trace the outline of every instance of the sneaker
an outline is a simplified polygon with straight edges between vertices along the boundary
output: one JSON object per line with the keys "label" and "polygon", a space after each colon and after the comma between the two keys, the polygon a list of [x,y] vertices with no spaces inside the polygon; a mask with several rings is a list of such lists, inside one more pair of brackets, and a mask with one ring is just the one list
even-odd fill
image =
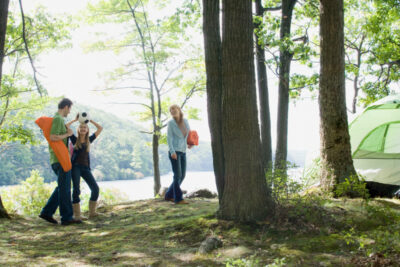
{"label": "sneaker", "polygon": [[43,214],[39,214],[39,218],[41,218],[45,220],[50,223],[54,224],[58,224],[58,221],[53,218],[52,216],[48,216]]}
{"label": "sneaker", "polygon": [[63,221],[62,220],[61,225],[68,226],[66,225],[77,224],[81,224],[83,223],[82,220],[76,219],[72,219],[68,221]]}
{"label": "sneaker", "polygon": [[174,203],[177,204],[188,204],[190,203],[184,200],[181,200],[181,201]]}

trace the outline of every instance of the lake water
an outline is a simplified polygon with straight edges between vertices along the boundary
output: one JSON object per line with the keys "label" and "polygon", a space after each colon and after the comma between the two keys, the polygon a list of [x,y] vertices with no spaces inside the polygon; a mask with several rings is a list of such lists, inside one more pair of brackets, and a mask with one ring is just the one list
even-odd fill
{"label": "lake water", "polygon": [[[153,176],[135,180],[102,181],[98,182],[100,189],[106,189],[117,190],[123,194],[131,201],[136,200],[148,199],[153,198],[153,187],[154,185]],[[217,193],[214,172],[211,171],[207,172],[187,172],[185,179],[181,186],[182,190],[185,190],[189,193],[201,189],[207,189],[213,192]],[[173,174],[169,172],[169,174],[161,176],[161,187],[169,187],[172,182]],[[299,179],[302,173],[303,168],[297,168],[288,170],[290,178]],[[85,182],[81,179],[81,187],[82,193],[89,193],[89,190]],[[5,189],[10,186],[2,186],[0,189]]]}
{"label": "lake water", "polygon": [[[126,180],[108,181],[98,182],[100,189],[116,189],[124,194],[131,200],[137,200],[153,198],[153,191],[154,181],[152,176],[136,180]],[[207,189],[213,192],[217,192],[215,180],[214,172],[187,172],[186,176],[181,186],[181,190],[185,190],[189,193],[196,190],[201,189]],[[161,187],[169,187],[172,182],[173,174],[169,172],[169,174],[161,176]],[[82,191],[84,192],[87,190],[86,185]],[[82,180],[81,185],[86,184]]]}
{"label": "lake water", "polygon": [[[100,189],[116,189],[123,193],[130,200],[137,200],[153,198],[153,189],[154,183],[152,176],[136,180],[126,180],[108,181],[98,182]],[[185,190],[189,193],[201,189],[207,189],[217,194],[217,191],[214,172],[187,172],[186,176],[181,186],[181,190]],[[169,174],[161,176],[161,187],[169,187],[172,182],[173,174],[169,172]],[[303,168],[297,168],[288,170],[289,176],[293,179],[298,180],[302,174]],[[89,192],[86,184],[82,180],[81,184],[83,188],[82,192]]]}

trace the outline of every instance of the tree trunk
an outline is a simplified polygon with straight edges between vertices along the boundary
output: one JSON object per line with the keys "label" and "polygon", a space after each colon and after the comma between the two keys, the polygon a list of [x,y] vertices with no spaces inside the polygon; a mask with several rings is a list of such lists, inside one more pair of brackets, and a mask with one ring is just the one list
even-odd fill
{"label": "tree trunk", "polygon": [[224,152],[222,138],[222,75],[221,52],[221,45],[219,13],[219,1],[215,0],[203,0],[203,27],[204,37],[205,59],[207,82],[207,94],[208,116],[209,125],[211,136],[211,142],[213,157],[213,164],[219,200],[222,198],[224,189]]}
{"label": "tree trunk", "polygon": [[[0,89],[1,87],[2,73],[2,69],[4,57],[4,50],[6,35],[7,24],[8,16],[9,0],[2,0],[0,6]],[[1,196],[0,197],[0,218],[10,218],[7,212],[2,203]]]}
{"label": "tree trunk", "polygon": [[[280,50],[279,80],[278,114],[277,127],[277,141],[275,157],[275,169],[286,171],[287,153],[288,120],[289,98],[290,72],[290,67],[293,54],[289,49],[282,46]],[[280,40],[284,42],[284,38],[290,38],[292,14],[297,0],[282,0],[282,13],[280,33]]]}
{"label": "tree trunk", "polygon": [[156,195],[159,194],[161,186],[160,181],[159,159],[159,131],[155,131],[155,134],[153,134],[152,148],[153,148],[153,160],[154,180],[154,196],[158,196]]}
{"label": "tree trunk", "polygon": [[3,205],[2,200],[0,195],[0,218],[10,218],[6,210]]}
{"label": "tree trunk", "polygon": [[345,68],[344,45],[344,21],[343,0],[320,0],[320,37],[321,43],[320,76],[319,106],[320,112],[321,164],[321,185],[328,190],[334,190],[335,186],[346,178],[355,173],[351,153],[350,141],[348,129],[348,122],[346,110],[345,85]]}
{"label": "tree trunk", "polygon": [[[271,129],[270,113],[269,104],[269,98],[267,78],[267,73],[265,63],[265,55],[264,46],[259,43],[259,38],[256,34],[256,56],[257,68],[258,86],[259,100],[260,112],[261,134],[261,150],[264,170],[267,170],[269,168],[272,161],[272,152]],[[262,17],[263,17],[264,11],[261,0],[255,0],[256,10],[256,15]]]}
{"label": "tree trunk", "polygon": [[0,6],[0,89],[1,87],[2,69],[4,57],[4,50],[6,35],[7,24],[8,16],[9,0],[2,0]]}
{"label": "tree trunk", "polygon": [[262,164],[260,144],[260,133],[258,119],[255,79],[253,41],[252,1],[234,0],[223,0],[223,12],[222,69],[222,113],[223,117],[222,124],[222,129],[225,164],[225,186],[219,209],[219,218],[244,222],[266,219],[272,213],[273,207],[270,193],[267,187]]}

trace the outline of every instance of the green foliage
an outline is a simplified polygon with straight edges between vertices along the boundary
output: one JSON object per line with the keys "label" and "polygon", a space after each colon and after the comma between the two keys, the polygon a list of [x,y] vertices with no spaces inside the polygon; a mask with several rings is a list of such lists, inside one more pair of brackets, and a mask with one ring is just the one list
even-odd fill
{"label": "green foliage", "polygon": [[20,125],[8,128],[1,128],[0,131],[0,144],[5,143],[17,142],[21,142],[21,144],[32,143],[34,143],[34,137],[32,131],[29,129],[27,129]]}
{"label": "green foliage", "polygon": [[44,184],[44,178],[40,176],[38,170],[33,170],[30,177],[28,177],[25,181],[21,182],[21,185],[12,187],[7,190],[2,190],[1,194],[4,206],[9,212],[18,213],[26,215],[38,215],[46,203],[55,187],[55,183],[49,184]]}
{"label": "green foliage", "polygon": [[399,5],[392,1],[383,1],[379,0],[369,1],[361,1],[347,0],[345,3],[345,34],[346,56],[346,75],[348,79],[354,82],[353,89],[362,91],[358,98],[359,104],[366,106],[375,101],[391,93],[393,88],[392,84],[400,80],[399,68],[400,66],[398,59],[400,55],[400,49],[399,42],[400,34],[399,27],[400,9]]}
{"label": "green foliage", "polygon": [[260,266],[259,260],[253,257],[249,257],[249,259],[228,259],[225,266],[228,267],[255,267]]}
{"label": "green foliage", "polygon": [[266,267],[279,267],[286,266],[286,258],[284,257],[282,258],[280,258],[274,259],[274,262],[270,264],[266,265]]}
{"label": "green foliage", "polygon": [[[4,51],[4,62],[0,92],[0,154],[12,144],[16,142],[23,144],[31,143],[35,144],[36,140],[33,132],[30,128],[25,126],[24,121],[32,119],[35,111],[42,109],[49,100],[47,97],[40,97],[36,94],[37,90],[43,91],[43,88],[35,88],[36,85],[31,74],[27,74],[25,70],[30,68],[24,41],[22,37],[23,33],[22,19],[18,4],[11,1],[8,15],[7,32]],[[68,17],[56,18],[47,13],[43,7],[40,7],[31,14],[25,14],[25,35],[26,39],[32,59],[35,60],[39,54],[57,48],[69,46],[65,41],[70,38],[69,29],[72,25]]]}
{"label": "green foliage", "polygon": [[[198,2],[186,0],[176,1],[164,0],[155,2],[134,0],[130,1],[114,0],[102,0],[88,6],[88,11],[84,18],[87,22],[95,24],[112,24],[119,34],[105,38],[106,34],[96,37],[96,41],[88,46],[88,50],[96,49],[113,51],[120,59],[122,65],[106,75],[108,87],[113,88],[129,88],[132,95],[132,99],[141,109],[134,114],[135,118],[148,123],[147,132],[151,134],[157,134],[159,128],[164,128],[169,116],[168,107],[172,104],[177,104],[183,107],[193,96],[198,95],[205,91],[205,72],[201,49],[198,44],[191,41],[192,38],[200,34],[200,6]],[[191,108],[187,108],[189,118],[197,119],[198,110]],[[172,7],[177,7],[174,11],[170,11]]]}
{"label": "green foliage", "polygon": [[303,170],[302,179],[304,182],[304,187],[306,188],[310,186],[319,182],[320,180],[321,163],[321,159],[322,158],[318,157],[314,159],[313,159],[311,164],[309,166],[305,166]]}
{"label": "green foliage", "polygon": [[[0,191],[5,208],[10,212],[30,216],[34,216],[38,215],[47,202],[56,185],[56,181],[49,184],[44,182],[44,178],[40,176],[39,171],[35,170],[31,170],[31,176],[24,181],[22,181],[20,185],[9,187],[5,190]],[[114,189],[101,189],[100,192],[99,200],[102,204],[109,205],[115,204],[123,201],[127,201],[128,197],[124,195],[119,191]],[[82,210],[88,210],[88,204],[90,197],[90,191],[84,181],[81,185],[83,193],[81,195]]]}
{"label": "green foliage", "polygon": [[[317,18],[319,17],[318,1],[313,0],[296,5],[293,14],[291,26],[291,35],[281,38],[280,34],[281,22],[281,12],[273,12],[265,11],[263,17],[255,16],[253,22],[259,25],[255,30],[255,34],[259,37],[259,44],[266,50],[266,64],[275,75],[279,76],[278,69],[280,64],[279,51],[285,51],[293,56],[293,60],[305,66],[301,72],[291,74],[290,81],[290,97],[294,98],[298,98],[304,90],[314,91],[318,86],[318,74],[312,73],[313,59],[317,58],[317,54],[318,48],[316,44],[309,41],[314,39],[315,33],[312,29],[318,26],[318,22]],[[265,9],[281,6],[281,1],[272,0],[263,2]]]}
{"label": "green foliage", "polygon": [[359,175],[353,175],[348,178],[345,179],[345,181],[336,185],[334,192],[336,196],[341,197],[355,197],[368,198],[369,196],[369,192],[367,188],[366,189],[366,184],[363,178],[358,176]]}
{"label": "green foliage", "polygon": [[269,169],[266,174],[267,183],[271,189],[272,196],[275,200],[277,204],[290,198],[294,195],[302,191],[304,187],[301,180],[296,180],[291,177],[287,174],[287,169],[295,169],[297,166],[287,161],[286,166],[286,170],[277,169],[273,170]]}

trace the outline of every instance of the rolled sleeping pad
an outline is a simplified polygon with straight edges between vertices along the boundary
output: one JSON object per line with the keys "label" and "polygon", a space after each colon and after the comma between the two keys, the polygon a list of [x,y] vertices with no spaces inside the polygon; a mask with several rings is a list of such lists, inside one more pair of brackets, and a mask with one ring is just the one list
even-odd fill
{"label": "rolled sleeping pad", "polygon": [[56,156],[64,171],[67,172],[71,170],[72,168],[71,160],[69,154],[68,149],[62,140],[56,141],[51,141],[50,139],[50,135],[52,124],[53,118],[44,116],[42,116],[35,120],[35,123],[40,127],[42,131],[44,136],[53,150]]}

